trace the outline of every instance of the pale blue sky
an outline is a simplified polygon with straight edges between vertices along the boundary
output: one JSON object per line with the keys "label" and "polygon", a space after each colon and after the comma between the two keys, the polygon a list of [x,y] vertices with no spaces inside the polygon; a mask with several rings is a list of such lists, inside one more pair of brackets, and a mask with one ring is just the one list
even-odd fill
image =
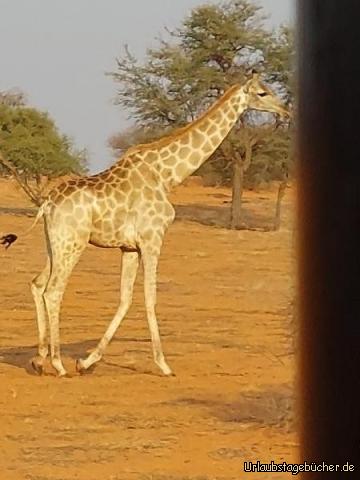
{"label": "pale blue sky", "polygon": [[[207,2],[202,0],[13,0],[0,0],[0,16],[1,20],[0,37],[0,90],[18,87],[26,93],[29,103],[43,110],[47,110],[55,120],[61,131],[73,137],[77,146],[89,150],[91,171],[99,171],[111,163],[111,153],[107,146],[107,139],[126,126],[128,114],[112,104],[116,86],[103,72],[115,70],[115,58],[121,54],[123,45],[127,43],[133,53],[141,58],[147,48],[155,44],[154,38],[162,32],[165,26],[172,28],[178,26],[183,18],[194,7]],[[270,17],[271,25],[291,22],[294,0],[258,0]]]}

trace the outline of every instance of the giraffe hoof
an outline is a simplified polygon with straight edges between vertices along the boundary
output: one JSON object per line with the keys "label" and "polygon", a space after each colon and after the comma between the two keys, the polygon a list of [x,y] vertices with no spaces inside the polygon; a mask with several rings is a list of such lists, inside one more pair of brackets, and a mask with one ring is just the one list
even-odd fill
{"label": "giraffe hoof", "polygon": [[42,376],[44,372],[43,365],[38,362],[35,357],[35,359],[32,359],[30,363],[31,363],[31,366],[34,371],[38,376]]}
{"label": "giraffe hoof", "polygon": [[175,376],[170,368],[167,364],[162,363],[158,364],[158,365],[164,376],[170,377],[171,376]]}
{"label": "giraffe hoof", "polygon": [[82,360],[81,359],[77,359],[76,362],[76,371],[81,375],[83,375],[87,373],[87,370],[84,365]]}
{"label": "giraffe hoof", "polygon": [[72,377],[69,373],[65,372],[66,373],[59,373],[58,376],[60,378],[72,378]]}

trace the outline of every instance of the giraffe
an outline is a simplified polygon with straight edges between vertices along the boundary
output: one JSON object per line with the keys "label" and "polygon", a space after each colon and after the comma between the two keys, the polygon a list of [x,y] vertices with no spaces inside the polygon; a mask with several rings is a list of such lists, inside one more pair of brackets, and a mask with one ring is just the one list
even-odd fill
{"label": "giraffe", "polygon": [[[132,147],[110,168],[96,175],[66,181],[53,189],[41,206],[35,221],[43,217],[48,256],[44,270],[31,281],[31,289],[36,307],[39,342],[37,355],[30,362],[36,373],[42,374],[50,343],[51,364],[60,377],[67,375],[60,356],[59,315],[61,302],[70,274],[88,243],[100,247],[122,249],[122,258],[120,304],[112,320],[95,349],[85,358],[76,360],[76,370],[82,374],[102,358],[106,348],[123,320],[132,302],[133,287],[141,259],[144,271],[144,287],[146,314],[151,337],[154,361],[165,376],[173,374],[163,354],[155,309],[157,268],[164,235],[175,216],[175,211],[167,197],[168,192],[199,168],[219,146],[245,109],[253,109],[271,112],[283,116],[289,114],[276,95],[260,81],[259,75],[254,73],[250,79],[242,85],[234,85],[203,114],[196,120],[172,134],[152,143]],[[14,241],[16,236],[2,239]]]}

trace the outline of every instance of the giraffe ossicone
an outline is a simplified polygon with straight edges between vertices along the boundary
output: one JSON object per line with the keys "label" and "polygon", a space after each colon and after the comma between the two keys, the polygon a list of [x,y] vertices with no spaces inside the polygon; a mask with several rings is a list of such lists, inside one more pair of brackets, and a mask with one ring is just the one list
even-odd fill
{"label": "giraffe ossicone", "polygon": [[[154,360],[164,375],[172,374],[163,354],[155,310],[157,266],[164,235],[175,216],[174,209],[167,197],[168,192],[199,168],[217,148],[246,109],[255,109],[287,116],[287,110],[269,88],[261,83],[258,75],[254,74],[244,85],[234,85],[199,118],[190,124],[155,142],[130,148],[112,167],[96,175],[67,181],[53,189],[40,208],[37,218],[44,217],[45,234],[47,239],[48,256],[45,269],[31,281],[31,289],[36,306],[39,337],[38,353],[31,362],[35,371],[41,375],[50,344],[51,363],[60,377],[66,375],[60,353],[59,318],[61,301],[71,272],[88,243],[101,247],[122,249],[121,293],[119,307],[97,347],[84,359],[79,359],[76,364],[78,371],[83,372],[102,358],[105,350],[125,316],[132,302],[133,288],[140,260],[143,264],[146,313],[151,336]],[[6,239],[14,241],[14,236]]]}

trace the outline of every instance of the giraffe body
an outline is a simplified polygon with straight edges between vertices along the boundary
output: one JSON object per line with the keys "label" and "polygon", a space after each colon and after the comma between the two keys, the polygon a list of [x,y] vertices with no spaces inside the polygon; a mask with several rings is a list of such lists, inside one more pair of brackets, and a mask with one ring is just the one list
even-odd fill
{"label": "giraffe body", "polygon": [[84,360],[77,360],[77,368],[81,373],[100,359],[131,305],[133,288],[141,256],[144,269],[144,285],[146,312],[153,346],[154,360],[164,374],[169,375],[171,371],[164,358],[155,311],[156,299],[156,271],[164,234],[176,215],[167,197],[168,192],[199,168],[216,149],[227,135],[241,114],[248,108],[265,110],[283,115],[286,111],[277,98],[270,90],[259,82],[258,76],[254,75],[246,84],[233,86],[204,114],[196,121],[157,142],[130,148],[118,162],[107,170],[95,175],[65,182],[51,191],[38,216],[43,214],[48,252],[46,268],[32,281],[31,288],[36,306],[39,336],[38,354],[32,361],[33,368],[41,374],[50,343],[51,361],[59,376],[67,375],[60,358],[59,324],[59,314],[62,297],[70,274],[88,243],[101,247],[122,249],[121,298],[117,312],[95,350]]}

